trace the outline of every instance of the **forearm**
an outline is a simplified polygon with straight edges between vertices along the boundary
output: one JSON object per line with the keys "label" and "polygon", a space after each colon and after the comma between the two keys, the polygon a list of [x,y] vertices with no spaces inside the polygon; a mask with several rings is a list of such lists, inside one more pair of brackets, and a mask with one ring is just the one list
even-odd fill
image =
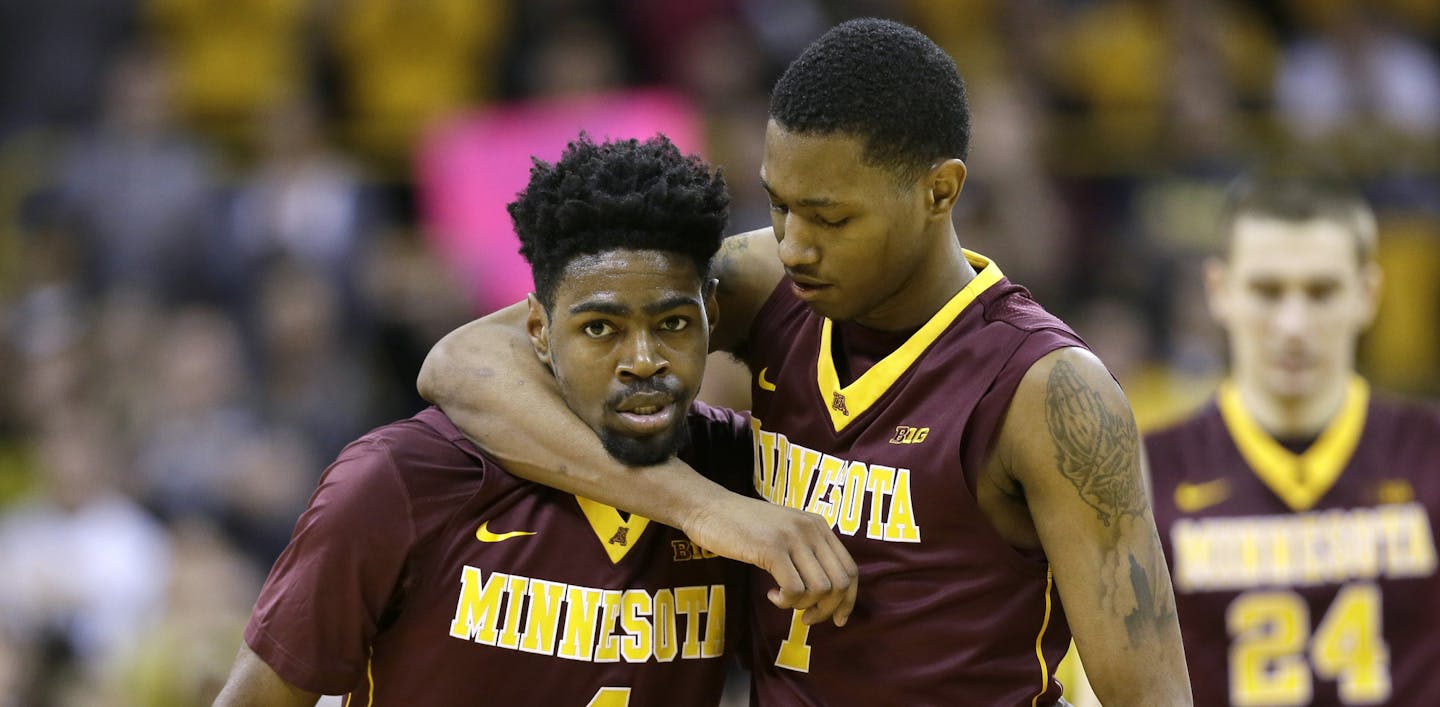
{"label": "forearm", "polygon": [[1085,549],[1072,547],[1066,556],[1051,555],[1057,582],[1078,650],[1090,682],[1100,702],[1108,706],[1143,705],[1192,705],[1190,687],[1168,571],[1148,515],[1115,520],[1110,538]]}

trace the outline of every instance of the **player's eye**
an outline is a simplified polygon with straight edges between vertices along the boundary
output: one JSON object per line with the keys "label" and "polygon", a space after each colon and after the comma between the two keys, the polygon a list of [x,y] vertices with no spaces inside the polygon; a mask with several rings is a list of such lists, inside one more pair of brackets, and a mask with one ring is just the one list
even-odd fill
{"label": "player's eye", "polygon": [[595,320],[585,323],[582,327],[582,331],[588,336],[592,338],[601,338],[613,334],[616,330],[614,326],[607,321],[601,320]]}
{"label": "player's eye", "polygon": [[817,217],[816,220],[822,227],[829,228],[840,228],[849,223],[851,219],[847,217],[832,220],[821,217]]}
{"label": "player's eye", "polygon": [[1310,299],[1315,302],[1324,302],[1330,300],[1337,292],[1339,288],[1339,284],[1332,282],[1325,282],[1312,285],[1307,288],[1307,294]]}
{"label": "player's eye", "polygon": [[661,330],[669,332],[677,332],[685,330],[689,326],[690,322],[688,318],[680,316],[675,316],[667,318],[660,322],[659,326]]}
{"label": "player's eye", "polygon": [[1278,301],[1281,297],[1283,293],[1283,288],[1279,285],[1275,283],[1265,282],[1254,282],[1249,286],[1250,291],[1258,298],[1265,301],[1270,302]]}
{"label": "player's eye", "polygon": [[786,214],[789,210],[788,206],[771,201],[769,207],[771,212],[778,214]]}

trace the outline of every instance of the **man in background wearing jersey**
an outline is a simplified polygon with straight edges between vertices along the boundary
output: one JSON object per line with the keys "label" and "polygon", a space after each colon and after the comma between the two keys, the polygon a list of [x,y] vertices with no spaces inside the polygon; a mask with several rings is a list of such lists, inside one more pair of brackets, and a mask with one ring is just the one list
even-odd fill
{"label": "man in background wearing jersey", "polygon": [[1381,278],[1375,258],[1376,222],[1363,197],[1339,184],[1293,176],[1244,179],[1232,187],[1223,216],[1228,251],[1206,263],[1206,282],[1211,312],[1228,334],[1231,371],[1212,402],[1178,425],[1146,436],[1153,483],[1155,515],[1174,576],[1179,616],[1197,705],[1428,705],[1440,691],[1440,593],[1435,529],[1440,527],[1440,413],[1375,395],[1356,371],[1357,340],[1375,317]]}

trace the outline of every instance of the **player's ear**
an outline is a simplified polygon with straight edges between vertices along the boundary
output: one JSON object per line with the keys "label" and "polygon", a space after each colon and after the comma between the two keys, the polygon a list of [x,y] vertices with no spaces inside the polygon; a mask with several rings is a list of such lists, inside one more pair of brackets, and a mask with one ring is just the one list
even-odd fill
{"label": "player's ear", "polygon": [[1227,263],[1219,257],[1211,256],[1206,258],[1203,265],[1207,304],[1213,319],[1222,323],[1227,319],[1229,311],[1228,292],[1226,284],[1229,275]]}
{"label": "player's ear", "polygon": [[926,204],[931,214],[948,218],[958,199],[967,175],[967,168],[961,159],[952,158],[940,162],[930,169],[926,177]]}
{"label": "player's ear", "polygon": [[548,316],[543,306],[533,292],[527,295],[528,315],[526,323],[526,330],[538,358],[548,366],[551,362],[549,347],[549,329]]}
{"label": "player's ear", "polygon": [[1383,284],[1383,275],[1379,264],[1372,261],[1367,263],[1362,270],[1362,286],[1366,302],[1364,325],[1368,327],[1372,324],[1377,315]]}
{"label": "player's ear", "polygon": [[718,322],[719,310],[717,297],[718,279],[709,277],[705,282],[702,288],[702,300],[707,323],[708,324],[707,333],[713,334]]}

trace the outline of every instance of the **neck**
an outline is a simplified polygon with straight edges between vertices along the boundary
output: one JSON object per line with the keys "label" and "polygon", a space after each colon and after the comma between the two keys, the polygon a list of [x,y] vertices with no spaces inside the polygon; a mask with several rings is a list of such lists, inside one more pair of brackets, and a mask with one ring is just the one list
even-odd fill
{"label": "neck", "polygon": [[854,320],[862,326],[882,331],[915,330],[928,321],[978,274],[966,259],[953,228],[947,220],[945,230],[931,241],[937,246],[922,256],[912,269],[912,273],[887,300],[867,314]]}
{"label": "neck", "polygon": [[1302,439],[1316,437],[1327,427],[1343,405],[1348,385],[1348,377],[1339,377],[1311,395],[1291,398],[1273,395],[1265,391],[1257,384],[1248,384],[1237,378],[1236,383],[1245,408],[1260,426],[1273,437],[1279,439]]}

